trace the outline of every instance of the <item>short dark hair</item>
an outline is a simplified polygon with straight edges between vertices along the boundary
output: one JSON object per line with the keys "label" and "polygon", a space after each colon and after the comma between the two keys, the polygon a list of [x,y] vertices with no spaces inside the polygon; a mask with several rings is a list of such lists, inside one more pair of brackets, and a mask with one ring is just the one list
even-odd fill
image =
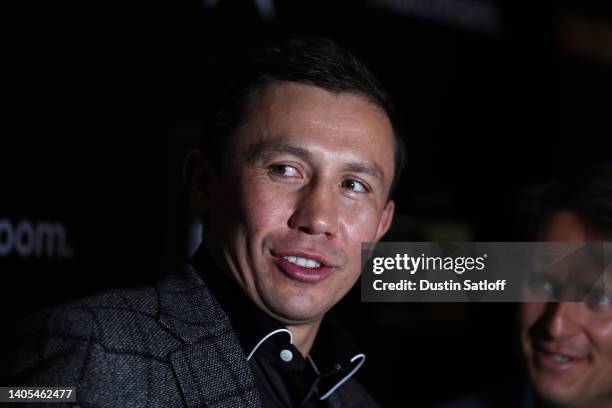
{"label": "short dark hair", "polygon": [[381,109],[390,120],[395,138],[394,176],[391,187],[393,191],[405,162],[405,149],[403,140],[399,133],[395,111],[389,96],[377,79],[354,54],[329,39],[315,38],[291,39],[272,46],[266,47],[251,55],[248,61],[240,66],[227,83],[219,99],[219,106],[215,111],[214,116],[208,119],[204,126],[202,152],[211,159],[219,172],[223,171],[223,161],[227,139],[245,122],[251,102],[271,83],[282,81],[293,82],[315,86],[334,93],[352,93],[363,97]]}
{"label": "short dark hair", "polygon": [[612,163],[600,163],[574,172],[570,175],[532,190],[528,196],[529,207],[527,221],[527,234],[532,240],[547,226],[555,212],[562,210],[566,210],[576,215],[584,222],[587,227],[607,236],[612,236]]}

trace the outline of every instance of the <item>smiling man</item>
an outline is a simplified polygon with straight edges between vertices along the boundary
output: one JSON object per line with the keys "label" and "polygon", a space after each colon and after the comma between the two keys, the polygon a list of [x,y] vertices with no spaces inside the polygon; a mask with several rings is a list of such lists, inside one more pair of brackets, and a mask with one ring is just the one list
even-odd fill
{"label": "smiling man", "polygon": [[[518,338],[526,372],[523,379],[505,383],[482,392],[445,405],[444,408],[601,408],[612,407],[612,300],[610,259],[604,260],[597,257],[575,261],[577,274],[568,279],[567,268],[559,268],[559,275],[552,274],[534,286],[525,289],[543,290],[559,299],[566,292],[568,297],[577,298],[572,293],[580,294],[581,302],[523,302],[518,307]],[[612,241],[612,164],[600,164],[577,172],[570,177],[550,184],[537,193],[529,210],[531,220],[528,234],[537,241],[575,243]],[[593,284],[593,271],[599,275]],[[603,276],[600,262],[605,262]]]}
{"label": "smiling man", "polygon": [[[390,123],[384,111],[360,95],[332,93],[319,87],[291,82],[278,82],[268,85],[257,99],[257,107],[253,108],[245,122],[228,143],[227,162],[221,177],[217,175],[201,153],[192,155],[193,168],[199,167],[192,181],[193,206],[206,222],[206,246],[210,248],[218,265],[222,265],[255,305],[269,315],[291,327],[297,345],[307,354],[324,314],[347,293],[359,277],[361,242],[379,240],[389,227],[394,206],[387,198],[393,176],[394,138]],[[204,190],[197,190],[202,183],[208,184]]]}
{"label": "smiling man", "polygon": [[390,227],[395,206],[389,195],[402,161],[402,146],[391,121],[391,109],[386,95],[365,67],[348,52],[329,41],[290,41],[279,48],[268,49],[262,58],[256,59],[230,88],[228,98],[208,133],[204,148],[189,157],[185,172],[192,198],[192,209],[204,222],[204,244],[194,259],[194,265],[208,282],[212,292],[227,311],[254,374],[259,394],[266,406],[319,406],[328,399],[366,406],[374,404],[351,378],[366,357],[362,353],[348,353],[349,345],[331,322],[322,326],[324,316],[354,285],[361,273],[361,243],[379,240]]}
{"label": "smiling man", "polygon": [[[590,299],[584,302],[528,303],[521,304],[521,343],[532,387],[537,398],[553,406],[579,408],[602,408],[612,406],[612,291],[607,287],[608,293],[597,299]],[[552,242],[570,242],[605,241],[605,237],[596,231],[592,231],[586,222],[577,215],[569,211],[559,210],[551,218],[543,232],[543,239]]]}
{"label": "smiling man", "polygon": [[403,147],[395,128],[389,99],[369,70],[350,53],[329,40],[292,40],[262,51],[245,65],[226,90],[218,112],[205,128],[203,148],[187,157],[184,170],[193,212],[203,221],[203,241],[184,273],[170,276],[154,288],[105,293],[45,311],[19,340],[26,346],[8,369],[12,380],[6,385],[75,386],[78,402],[84,406],[327,407],[368,407],[377,405],[353,377],[365,359],[325,314],[353,287],[361,272],[361,242],[379,241],[391,225],[395,204],[389,197],[403,163]]}
{"label": "smiling man", "polygon": [[[525,303],[521,304],[520,323],[520,340],[534,396],[546,406],[580,408],[602,408],[612,406],[612,290],[604,284],[612,278],[612,271],[607,269],[604,273],[602,291],[596,291],[597,297],[589,296],[583,302]],[[535,234],[539,240],[550,242],[612,242],[612,165],[595,167],[553,188],[547,200],[548,208],[538,222],[539,227]]]}

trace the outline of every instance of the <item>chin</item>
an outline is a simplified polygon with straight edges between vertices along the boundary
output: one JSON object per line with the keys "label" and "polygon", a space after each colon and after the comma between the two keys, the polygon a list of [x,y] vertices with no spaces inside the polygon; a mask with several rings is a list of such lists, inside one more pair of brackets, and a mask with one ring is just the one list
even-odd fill
{"label": "chin", "polygon": [[303,324],[313,322],[319,320],[327,310],[319,310],[321,305],[313,304],[304,304],[303,302],[294,305],[295,301],[283,302],[276,302],[272,301],[266,305],[276,319],[282,323],[291,325],[298,324]]}
{"label": "chin", "polygon": [[561,395],[557,392],[551,391],[546,391],[542,392],[538,392],[537,394],[540,398],[541,401],[553,407],[571,407],[578,406],[575,403],[575,399],[571,396]]}
{"label": "chin", "polygon": [[550,383],[549,381],[541,380],[535,380],[533,385],[537,395],[544,401],[553,405],[572,406],[577,400],[575,390],[559,383]]}

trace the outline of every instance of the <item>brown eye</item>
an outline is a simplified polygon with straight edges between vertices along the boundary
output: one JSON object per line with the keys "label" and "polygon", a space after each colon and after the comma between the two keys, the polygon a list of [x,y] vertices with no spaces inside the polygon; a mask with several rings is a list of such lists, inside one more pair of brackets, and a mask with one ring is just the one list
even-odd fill
{"label": "brown eye", "polygon": [[294,177],[299,177],[299,171],[293,166],[288,165],[284,164],[278,164],[280,165],[275,165],[271,167],[271,170],[276,174],[285,177],[293,178]]}
{"label": "brown eye", "polygon": [[343,181],[342,186],[356,192],[367,192],[368,190],[364,184],[356,180],[352,179],[348,179],[348,180]]}

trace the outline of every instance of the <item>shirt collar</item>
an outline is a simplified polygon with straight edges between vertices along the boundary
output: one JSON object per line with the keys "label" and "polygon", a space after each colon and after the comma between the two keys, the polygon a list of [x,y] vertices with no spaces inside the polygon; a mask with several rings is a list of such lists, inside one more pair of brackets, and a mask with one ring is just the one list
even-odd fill
{"label": "shirt collar", "polygon": [[308,359],[314,369],[320,376],[318,387],[319,391],[320,399],[323,400],[330,396],[337,389],[354,375],[362,366],[366,358],[365,354],[359,352],[355,347],[346,334],[331,316],[326,316],[322,323]]}
{"label": "shirt collar", "polygon": [[[190,261],[196,271],[200,274],[215,297],[224,308],[233,326],[240,343],[248,359],[252,357],[262,345],[273,342],[280,346],[292,343],[291,333],[282,324],[261,310],[248,299],[240,287],[215,265],[208,251],[200,246]],[[307,361],[320,377],[318,386],[321,399],[325,399],[357,372],[365,360],[365,355],[357,350],[346,334],[331,316],[326,316],[323,320]]]}

